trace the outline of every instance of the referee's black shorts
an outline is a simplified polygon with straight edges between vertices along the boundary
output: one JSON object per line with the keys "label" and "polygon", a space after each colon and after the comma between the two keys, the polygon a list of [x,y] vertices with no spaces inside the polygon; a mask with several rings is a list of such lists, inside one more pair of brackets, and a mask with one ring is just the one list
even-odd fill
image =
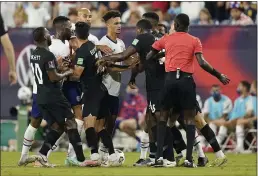
{"label": "referee's black shorts", "polygon": [[196,109],[196,87],[192,74],[183,72],[181,70],[180,74],[180,78],[178,80],[176,77],[176,72],[169,72],[166,74],[164,87],[162,91],[161,103],[164,110],[168,110],[175,107],[179,108],[181,110]]}

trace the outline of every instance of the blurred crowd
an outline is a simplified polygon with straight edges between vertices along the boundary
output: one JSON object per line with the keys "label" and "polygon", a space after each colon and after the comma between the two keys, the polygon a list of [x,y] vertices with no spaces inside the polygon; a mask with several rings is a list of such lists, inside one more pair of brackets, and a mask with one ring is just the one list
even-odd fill
{"label": "blurred crowd", "polygon": [[127,26],[134,26],[144,13],[148,11],[154,11],[159,15],[161,23],[167,26],[169,26],[177,14],[182,13],[189,15],[192,24],[201,25],[251,25],[257,23],[257,2],[224,2],[220,1],[214,2],[215,1],[199,2],[181,2],[177,1],[165,2],[160,1],[146,2],[147,1],[139,2],[115,2],[117,1],[85,2],[68,1],[64,2],[41,2],[1,2],[1,12],[4,20],[7,26],[13,28],[17,27],[32,28],[42,26],[51,27],[54,18],[60,15],[69,16],[72,22],[76,22],[77,13],[77,9],[82,8],[89,8],[92,12],[92,27],[103,27],[104,25],[101,17],[109,10],[117,10],[121,12],[122,16],[122,22]]}

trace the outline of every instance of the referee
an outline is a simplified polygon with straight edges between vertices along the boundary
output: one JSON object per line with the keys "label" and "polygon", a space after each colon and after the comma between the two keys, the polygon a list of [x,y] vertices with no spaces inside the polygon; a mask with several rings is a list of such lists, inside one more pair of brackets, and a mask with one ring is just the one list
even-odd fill
{"label": "referee", "polygon": [[[165,78],[165,82],[161,99],[162,105],[161,118],[158,123],[157,136],[157,162],[162,162],[163,158],[162,151],[164,138],[166,131],[166,126],[168,118],[169,110],[175,108],[179,108],[183,111],[187,126],[186,128],[187,136],[187,154],[185,163],[185,167],[195,167],[192,158],[192,153],[195,134],[194,118],[196,114],[196,86],[192,75],[194,72],[194,58],[196,58],[199,64],[205,71],[218,78],[224,85],[228,84],[230,80],[224,75],[215,70],[204,58],[202,52],[202,44],[198,38],[188,34],[188,31],[190,22],[189,17],[185,14],[180,14],[175,17],[173,29],[174,28],[175,32],[162,38],[154,43],[152,46],[152,50],[147,54],[147,60],[150,59],[160,51],[165,49],[165,70],[167,73]],[[177,119],[170,119],[174,121]]]}
{"label": "referee", "polygon": [[1,14],[0,15],[0,38],[2,46],[3,46],[4,52],[8,60],[9,66],[9,80],[11,84],[11,85],[16,84],[17,80],[16,74],[15,61],[15,55],[13,46],[12,42],[11,42],[8,34],[6,29],[5,28],[3,20]]}

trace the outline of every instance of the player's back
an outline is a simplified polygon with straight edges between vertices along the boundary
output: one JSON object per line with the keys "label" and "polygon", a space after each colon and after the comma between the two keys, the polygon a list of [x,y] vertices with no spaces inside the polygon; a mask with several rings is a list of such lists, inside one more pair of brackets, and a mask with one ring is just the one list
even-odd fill
{"label": "player's back", "polygon": [[47,70],[48,71],[54,69],[56,69],[57,64],[55,58],[55,56],[51,52],[44,48],[38,47],[32,52],[30,59],[30,63],[32,71],[33,71],[37,89],[37,103],[40,104],[44,104],[58,100],[61,94],[60,83],[58,82],[51,82],[48,76]]}
{"label": "player's back", "polygon": [[93,89],[101,84],[102,84],[102,76],[98,74],[97,73],[97,68],[95,64],[98,58],[97,50],[95,45],[90,41],[85,42],[87,43],[82,44],[80,48],[77,49],[76,54],[76,65],[82,65],[84,68],[83,72],[80,79],[83,86],[84,90]]}

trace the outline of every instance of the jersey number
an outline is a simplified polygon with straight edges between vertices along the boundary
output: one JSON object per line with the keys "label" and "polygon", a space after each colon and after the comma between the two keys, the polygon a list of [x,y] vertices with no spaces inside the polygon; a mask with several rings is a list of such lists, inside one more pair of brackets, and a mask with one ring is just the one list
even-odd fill
{"label": "jersey number", "polygon": [[39,84],[43,84],[42,73],[42,72],[40,68],[38,63],[35,63],[34,66],[32,62],[31,64],[31,68],[35,77],[37,77],[34,79],[37,79]]}
{"label": "jersey number", "polygon": [[154,112],[155,114],[156,109],[155,108],[155,104],[152,104],[150,101],[149,108],[153,114]]}

